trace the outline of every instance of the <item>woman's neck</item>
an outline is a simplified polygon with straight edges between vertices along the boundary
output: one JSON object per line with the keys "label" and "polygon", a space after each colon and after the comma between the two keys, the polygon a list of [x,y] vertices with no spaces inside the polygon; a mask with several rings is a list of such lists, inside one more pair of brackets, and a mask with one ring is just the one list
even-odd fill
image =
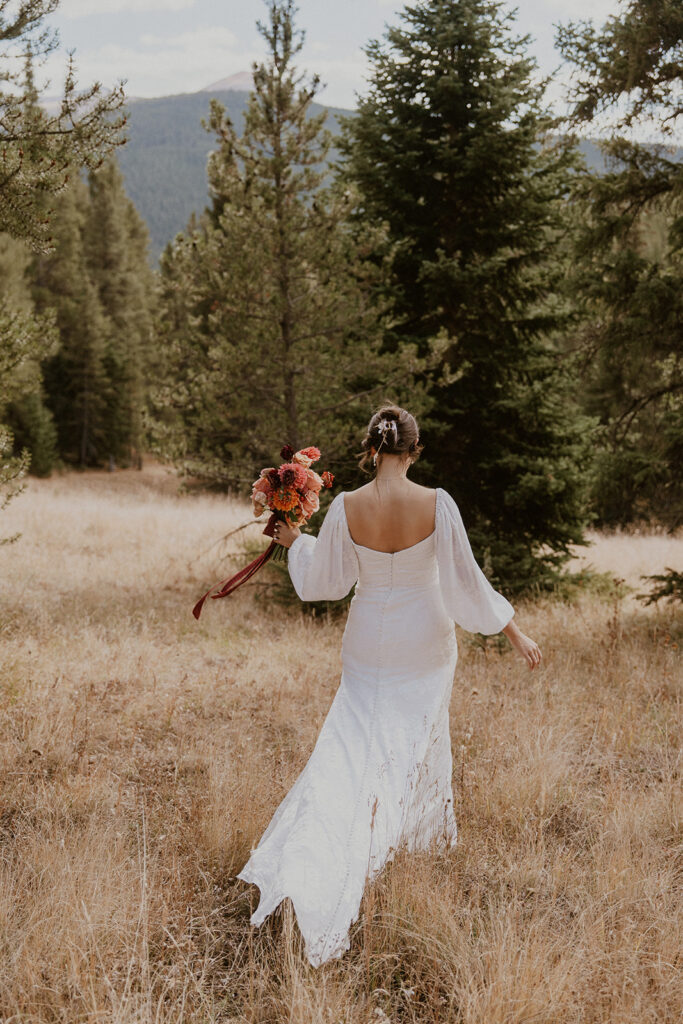
{"label": "woman's neck", "polygon": [[384,484],[403,481],[407,479],[408,464],[404,460],[391,455],[383,457],[378,465],[375,479],[379,483]]}

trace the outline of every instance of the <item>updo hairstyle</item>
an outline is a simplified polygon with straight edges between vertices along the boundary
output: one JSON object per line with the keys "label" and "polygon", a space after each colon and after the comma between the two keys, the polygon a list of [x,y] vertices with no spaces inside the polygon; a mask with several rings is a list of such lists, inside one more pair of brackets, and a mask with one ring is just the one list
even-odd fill
{"label": "updo hairstyle", "polygon": [[416,460],[423,448],[419,441],[419,429],[415,417],[405,409],[392,405],[384,405],[377,410],[370,419],[365,436],[361,444],[363,450],[359,459],[359,467],[366,472],[371,473],[369,466],[373,459],[372,448],[379,457],[383,454],[400,455],[409,455],[411,463]]}

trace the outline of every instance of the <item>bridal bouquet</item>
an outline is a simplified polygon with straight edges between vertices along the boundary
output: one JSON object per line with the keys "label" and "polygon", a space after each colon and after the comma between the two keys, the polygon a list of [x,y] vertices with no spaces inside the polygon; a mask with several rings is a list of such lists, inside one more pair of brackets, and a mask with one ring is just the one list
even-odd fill
{"label": "bridal bouquet", "polygon": [[[284,445],[280,454],[285,461],[277,468],[272,467],[262,469],[258,478],[252,485],[252,501],[255,518],[260,518],[267,509],[272,512],[262,533],[273,538],[275,525],[278,520],[283,521],[292,527],[298,527],[307,522],[319,510],[319,493],[323,487],[330,488],[335,478],[328,470],[320,474],[311,469],[312,464],[319,460],[321,454],[318,448],[313,446],[296,451],[289,445]],[[285,558],[285,549],[273,539],[266,551],[230,579],[214,585],[202,596],[193,608],[193,615],[199,619],[204,602],[210,594],[213,600],[227,596],[249,579],[271,558]],[[220,588],[217,593],[210,593],[216,587]]]}

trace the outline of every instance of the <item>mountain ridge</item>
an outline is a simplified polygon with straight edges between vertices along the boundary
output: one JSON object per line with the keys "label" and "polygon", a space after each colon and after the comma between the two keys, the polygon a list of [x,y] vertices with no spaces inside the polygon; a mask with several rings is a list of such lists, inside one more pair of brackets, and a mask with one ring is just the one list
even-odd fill
{"label": "mountain ridge", "polygon": [[[176,94],[172,96],[129,101],[128,141],[116,151],[128,194],[148,226],[150,237],[151,258],[155,263],[167,243],[186,227],[192,213],[200,213],[209,201],[205,162],[214,146],[214,137],[201,126],[201,119],[208,118],[210,101],[214,97],[223,104],[237,131],[241,132],[249,91],[232,88],[213,92],[209,86],[197,92]],[[327,125],[334,134],[339,132],[338,116],[352,115],[353,111],[312,104],[312,115],[326,110],[329,115]]]}
{"label": "mountain ridge", "polygon": [[[148,227],[150,236],[150,260],[155,265],[167,243],[186,228],[192,214],[200,214],[209,201],[206,173],[207,157],[214,147],[214,137],[202,127],[201,120],[208,117],[211,97],[218,99],[224,106],[237,131],[241,133],[250,87],[240,88],[251,73],[239,72],[192,93],[181,93],[162,97],[129,99],[127,105],[129,116],[127,141],[117,152],[127,191]],[[588,138],[580,140],[579,146],[590,169],[604,170],[604,160],[596,141]],[[339,118],[353,116],[354,110],[312,104],[313,115],[326,109],[328,116],[327,127],[335,134],[339,133]],[[678,148],[677,159],[683,159],[683,149]]]}

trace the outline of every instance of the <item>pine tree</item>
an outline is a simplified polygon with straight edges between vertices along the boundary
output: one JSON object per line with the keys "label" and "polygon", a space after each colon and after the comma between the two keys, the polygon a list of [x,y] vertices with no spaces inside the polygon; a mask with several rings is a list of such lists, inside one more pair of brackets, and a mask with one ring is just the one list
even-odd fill
{"label": "pine tree", "polygon": [[[30,465],[31,455],[27,446],[16,452],[12,433],[4,423],[12,403],[20,399],[32,382],[35,388],[40,384],[36,358],[43,353],[47,344],[54,340],[54,334],[49,317],[37,317],[28,312],[18,310],[0,294],[0,511],[4,510],[12,499],[23,490],[23,479]],[[10,537],[0,537],[0,545],[13,541],[18,535]]]}
{"label": "pine tree", "polygon": [[[60,193],[80,166],[97,167],[105,154],[122,142],[121,132],[126,119],[119,114],[125,98],[121,86],[106,94],[98,83],[83,91],[77,88],[74,59],[69,56],[60,108],[56,115],[49,115],[40,107],[33,77],[33,64],[40,63],[57,47],[57,34],[44,27],[44,19],[56,10],[59,0],[0,0],[0,77],[4,85],[0,95],[0,220],[3,230],[40,253],[51,249],[49,200]],[[2,302],[0,306],[0,415],[26,366],[47,353],[53,339],[44,322],[25,316],[17,318],[16,310]],[[31,460],[27,449],[13,459],[10,454],[13,447],[11,432],[0,425],[0,492],[16,495],[18,483]],[[0,501],[0,510],[6,506],[7,496]]]}
{"label": "pine tree", "polygon": [[4,233],[0,238],[0,403],[0,420],[10,432],[14,441],[7,441],[7,433],[3,434],[13,457],[21,462],[26,458],[32,472],[38,475],[47,475],[52,469],[56,456],[54,423],[44,400],[40,364],[56,337],[51,316],[36,319],[28,277],[31,253],[25,244]]}
{"label": "pine tree", "polygon": [[90,278],[97,290],[100,305],[109,325],[104,357],[104,367],[109,383],[105,430],[110,454],[121,464],[130,464],[138,459],[143,440],[142,420],[146,394],[146,366],[153,330],[152,310],[154,279],[148,260],[148,236],[146,227],[125,191],[122,175],[115,160],[110,158],[101,169],[90,174],[88,211],[84,227],[84,254]]}
{"label": "pine tree", "polygon": [[572,341],[584,354],[584,397],[586,408],[601,419],[601,442],[593,492],[600,521],[611,524],[654,518],[674,529],[683,523],[683,482],[680,471],[683,443],[683,161],[663,143],[647,145],[636,140],[634,130],[657,130],[662,138],[673,140],[683,112],[683,7],[667,0],[634,0],[600,29],[584,22],[561,27],[557,43],[575,71],[569,126],[578,130],[597,123],[609,131],[601,143],[608,167],[605,175],[586,174],[576,183],[576,205],[583,208],[582,229],[576,239],[574,289],[584,302],[585,322]]}
{"label": "pine tree", "polygon": [[661,133],[673,137],[677,129],[677,121],[683,113],[681,82],[683,75],[683,8],[677,0],[622,0],[620,12],[597,30],[590,21],[572,22],[558,28],[557,44],[564,57],[574,65],[575,77],[569,97],[573,104],[569,119],[577,128],[593,123],[601,114],[607,114],[612,133],[641,125],[644,121],[656,126]]}
{"label": "pine tree", "polygon": [[581,543],[585,515],[581,461],[586,458],[587,421],[577,414],[567,362],[559,362],[551,341],[567,322],[568,310],[556,296],[565,267],[562,259],[565,203],[576,158],[572,145],[550,140],[555,123],[543,107],[544,83],[534,81],[535,63],[526,54],[527,38],[514,38],[502,3],[486,0],[429,0],[403,9],[401,27],[388,28],[384,41],[372,41],[366,49],[372,68],[369,92],[359,103],[358,116],[345,121],[345,171],[361,192],[360,216],[387,223],[396,251],[392,268],[396,287],[394,339],[426,344],[437,336],[445,349],[439,375],[434,380],[435,411],[425,436],[431,456],[424,479],[450,489],[460,504],[478,556],[510,593],[552,581],[574,543]]}
{"label": "pine tree", "polygon": [[33,66],[44,62],[58,44],[57,34],[44,26],[44,20],[58,8],[58,0],[0,0],[0,73],[4,86],[0,99],[0,219],[4,231],[24,240],[36,251],[46,252],[51,249],[49,200],[61,192],[81,167],[96,168],[104,156],[123,141],[122,131],[127,119],[120,112],[125,99],[122,84],[107,94],[98,82],[83,91],[77,87],[74,58],[68,57],[62,100],[57,114],[48,114],[39,104],[33,77]]}
{"label": "pine tree", "polygon": [[165,399],[167,424],[172,423],[170,406],[180,411],[180,431],[164,444],[188,470],[223,484],[245,486],[258,468],[271,460],[281,444],[318,444],[339,471],[341,458],[353,463],[348,451],[382,379],[405,380],[409,375],[410,352],[390,359],[380,356],[381,318],[371,296],[379,270],[363,256],[376,246],[376,229],[359,238],[348,229],[347,216],[353,200],[350,191],[323,187],[330,135],[324,128],[324,113],[313,117],[310,108],[319,86],[317,77],[306,83],[294,63],[303,45],[303,34],[294,28],[292,0],[268,3],[268,22],[258,27],[268,46],[268,60],[254,67],[254,87],[245,116],[243,136],[239,137],[220,104],[213,100],[208,128],[217,135],[218,147],[209,157],[208,174],[212,204],[199,230],[177,238],[162,258],[162,325],[169,384]]}
{"label": "pine tree", "polygon": [[7,424],[12,433],[14,441],[14,451],[18,453],[28,451],[30,458],[30,471],[32,475],[43,477],[50,476],[58,457],[57,448],[57,433],[53,416],[47,406],[42,386],[38,385],[22,394],[10,405],[6,418]]}
{"label": "pine tree", "polygon": [[[147,259],[147,231],[125,191],[119,169],[112,160],[90,175],[87,184],[79,178],[56,202],[57,211],[54,217],[55,252],[35,256],[29,272],[37,308],[55,313],[60,345],[54,355],[44,362],[46,399],[57,425],[59,454],[66,462],[80,466],[139,463],[146,400],[153,318],[154,280]],[[17,413],[20,423],[32,406],[25,404]]]}
{"label": "pine tree", "polygon": [[101,306],[96,288],[91,279],[83,245],[84,226],[88,215],[88,188],[78,179],[60,199],[54,219],[55,254],[36,258],[33,275],[36,309],[54,311],[59,337],[59,350],[44,363],[45,388],[48,402],[57,426],[59,452],[66,462],[82,467],[101,463],[109,455],[106,412],[111,399],[111,387],[105,364],[110,326]]}

